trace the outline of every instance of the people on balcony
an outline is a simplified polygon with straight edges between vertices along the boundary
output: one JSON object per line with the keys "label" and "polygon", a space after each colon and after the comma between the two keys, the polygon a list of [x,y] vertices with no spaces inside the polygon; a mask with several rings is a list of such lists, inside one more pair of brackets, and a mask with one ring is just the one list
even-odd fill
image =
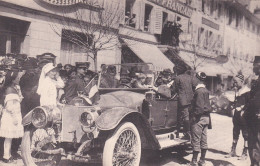
{"label": "people on balcony", "polygon": [[129,26],[135,28],[136,26],[136,14],[133,14],[131,18],[129,20]]}
{"label": "people on balcony", "polygon": [[179,23],[180,19],[179,21],[178,18],[176,22],[167,21],[167,22],[164,26],[162,30],[161,41],[162,44],[166,45],[175,46],[179,46],[179,37],[182,32],[183,32],[181,28],[181,24]]}

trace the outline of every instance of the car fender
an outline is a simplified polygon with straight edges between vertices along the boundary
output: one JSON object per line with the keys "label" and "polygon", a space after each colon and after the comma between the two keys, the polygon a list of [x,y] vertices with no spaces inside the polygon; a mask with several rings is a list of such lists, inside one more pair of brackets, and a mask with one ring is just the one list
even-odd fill
{"label": "car fender", "polygon": [[23,126],[27,126],[27,125],[31,124],[32,120],[32,114],[33,110],[32,110],[26,114],[23,118],[22,120],[22,124]]}
{"label": "car fender", "polygon": [[142,114],[135,110],[129,108],[123,107],[118,107],[106,110],[97,118],[95,122],[98,129],[102,131],[106,131],[115,129],[122,121],[128,121],[133,123],[138,129],[141,137],[142,143],[142,147],[148,149],[159,149],[160,147],[159,143],[148,121]]}
{"label": "car fender", "polygon": [[103,130],[110,130],[115,128],[121,121],[121,120],[129,114],[134,112],[137,113],[138,113],[137,111],[129,108],[123,107],[118,107],[110,109],[104,111],[96,120],[95,122],[98,129]]}

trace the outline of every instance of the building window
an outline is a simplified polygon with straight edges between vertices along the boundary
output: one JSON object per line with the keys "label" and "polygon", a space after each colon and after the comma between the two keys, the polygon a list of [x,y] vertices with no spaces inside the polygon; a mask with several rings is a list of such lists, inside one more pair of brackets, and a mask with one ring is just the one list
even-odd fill
{"label": "building window", "polygon": [[206,4],[205,0],[202,0],[202,7],[201,5],[202,12],[205,12],[205,8]]}
{"label": "building window", "polygon": [[252,24],[252,31],[254,34],[256,29],[254,24]]}
{"label": "building window", "polygon": [[232,9],[229,9],[228,12],[228,25],[232,25],[233,17],[234,14]]}
{"label": "building window", "polygon": [[145,4],[145,10],[144,25],[144,30],[146,31],[150,31],[151,27],[151,15],[153,7],[151,5]]}
{"label": "building window", "polygon": [[222,10],[222,6],[219,2],[218,7],[218,18],[221,18]]}
{"label": "building window", "polygon": [[246,20],[246,29],[249,30],[250,30],[250,22],[247,18]]}
{"label": "building window", "polygon": [[8,53],[12,53],[16,54],[21,53],[22,49],[23,42],[25,38],[29,26],[29,22],[27,22],[20,20],[15,19],[6,17],[0,17],[0,55],[4,55]]}
{"label": "building window", "polygon": [[216,1],[212,0],[210,2],[210,15],[213,16],[214,15],[215,7],[215,2]]}
{"label": "building window", "polygon": [[[62,30],[61,43],[61,53],[60,58],[63,64],[73,64],[78,61],[79,62],[85,61],[88,60],[88,55],[89,53],[86,46],[83,45],[91,45],[93,41],[91,37],[88,37],[82,33],[73,31],[66,30]],[[83,40],[83,44],[82,42]]]}
{"label": "building window", "polygon": [[127,25],[135,28],[136,24],[136,14],[133,13],[133,7],[135,3],[135,0],[126,0],[125,9],[125,24]]}
{"label": "building window", "polygon": [[241,24],[241,17],[237,12],[236,17],[236,27],[238,28]]}
{"label": "building window", "polygon": [[198,43],[200,47],[203,47],[204,45],[205,36],[205,32],[204,27],[203,29],[202,27],[198,29]]}
{"label": "building window", "polygon": [[163,16],[162,20],[163,18],[162,23],[162,27],[163,27],[167,24],[168,18],[168,13],[164,12],[163,11]]}
{"label": "building window", "polygon": [[189,5],[191,5],[192,1],[193,0],[186,0],[186,4]]}

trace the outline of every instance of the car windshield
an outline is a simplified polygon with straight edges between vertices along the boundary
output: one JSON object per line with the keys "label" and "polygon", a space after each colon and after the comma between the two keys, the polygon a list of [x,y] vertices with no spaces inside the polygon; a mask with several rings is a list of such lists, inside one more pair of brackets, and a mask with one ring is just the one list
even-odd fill
{"label": "car windshield", "polygon": [[101,75],[100,73],[99,86],[101,88],[149,88],[153,86],[154,76],[154,74],[152,70],[152,64],[145,63],[139,64],[141,63],[132,63],[130,64],[110,65],[103,65],[102,68]]}

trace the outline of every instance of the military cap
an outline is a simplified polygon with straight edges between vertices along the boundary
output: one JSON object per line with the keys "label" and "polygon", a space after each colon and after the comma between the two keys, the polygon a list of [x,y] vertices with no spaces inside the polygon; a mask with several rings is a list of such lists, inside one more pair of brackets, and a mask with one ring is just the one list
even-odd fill
{"label": "military cap", "polygon": [[207,77],[205,73],[203,72],[197,72],[196,75],[197,78],[202,81],[205,81],[206,77]]}
{"label": "military cap", "polygon": [[89,68],[90,64],[90,62],[77,62],[75,63],[76,67],[77,68]]}
{"label": "military cap", "polygon": [[260,56],[255,56],[254,63],[260,63]]}

